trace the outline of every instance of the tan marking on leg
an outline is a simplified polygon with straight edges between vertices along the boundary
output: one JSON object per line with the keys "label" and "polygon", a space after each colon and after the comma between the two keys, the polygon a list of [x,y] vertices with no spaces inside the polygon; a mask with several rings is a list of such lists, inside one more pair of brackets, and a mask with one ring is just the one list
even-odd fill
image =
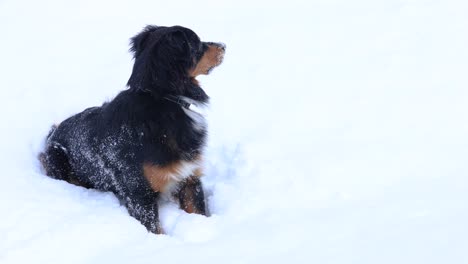
{"label": "tan marking on leg", "polygon": [[166,234],[161,226],[161,224],[159,223],[156,230],[156,234],[160,235],[164,235]]}
{"label": "tan marking on leg", "polygon": [[198,181],[199,183],[199,180],[197,176],[193,176],[186,179],[182,182],[181,181],[178,194],[181,209],[190,214],[194,213],[201,214],[201,213],[197,208],[195,205],[195,186]]}
{"label": "tan marking on leg", "polygon": [[186,212],[190,214],[194,213],[198,213],[198,212],[195,207],[192,195],[194,194],[188,193],[192,191],[187,191],[183,198],[183,207],[182,209]]}

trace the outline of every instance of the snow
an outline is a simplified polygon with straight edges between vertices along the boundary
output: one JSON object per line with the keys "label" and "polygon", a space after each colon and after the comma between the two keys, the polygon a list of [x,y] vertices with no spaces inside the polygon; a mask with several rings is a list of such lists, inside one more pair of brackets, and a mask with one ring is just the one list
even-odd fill
{"label": "snow", "polygon": [[[240,1],[224,2],[206,0],[181,2],[167,1],[24,1],[2,0],[0,4],[0,70],[1,74],[0,135],[0,263],[267,263],[468,263],[468,204],[468,74],[467,1],[450,0],[382,0]],[[224,64],[199,81],[212,99],[207,115],[210,135],[206,159],[207,175],[203,178],[212,217],[186,214],[170,203],[161,206],[161,220],[167,235],[154,236],[127,213],[112,194],[88,190],[48,178],[40,171],[36,156],[51,125],[90,106],[99,105],[122,90],[130,74],[132,63],[127,40],[147,24],[182,25],[191,28],[204,40],[225,42],[228,46]]]}

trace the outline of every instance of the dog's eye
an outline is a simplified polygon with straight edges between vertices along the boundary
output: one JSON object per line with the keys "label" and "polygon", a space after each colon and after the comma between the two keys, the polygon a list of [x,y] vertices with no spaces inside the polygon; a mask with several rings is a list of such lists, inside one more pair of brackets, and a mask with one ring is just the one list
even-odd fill
{"label": "dog's eye", "polygon": [[201,58],[208,48],[208,45],[204,43],[201,43],[199,46],[199,48],[197,52],[197,57]]}
{"label": "dog's eye", "polygon": [[199,51],[197,51],[195,55],[196,61],[198,61],[202,58],[203,54],[203,52]]}
{"label": "dog's eye", "polygon": [[198,42],[198,45],[196,44],[191,47],[193,47],[192,50],[193,53],[191,54],[194,54],[194,58],[195,62],[196,62],[200,61],[203,56],[208,48],[208,47],[209,46],[202,42]]}
{"label": "dog's eye", "polygon": [[200,45],[198,49],[195,53],[195,58],[196,56],[197,61],[200,60],[203,55],[205,51],[205,48],[204,50],[203,45]]}

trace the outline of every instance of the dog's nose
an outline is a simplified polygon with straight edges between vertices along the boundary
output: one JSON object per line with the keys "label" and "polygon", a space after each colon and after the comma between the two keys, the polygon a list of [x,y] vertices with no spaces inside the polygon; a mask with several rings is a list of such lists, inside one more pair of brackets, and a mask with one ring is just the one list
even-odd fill
{"label": "dog's nose", "polygon": [[212,45],[224,51],[226,50],[226,45],[223,43],[208,42],[208,45]]}
{"label": "dog's nose", "polygon": [[222,43],[217,43],[219,48],[221,48],[224,52],[226,49],[226,44]]}

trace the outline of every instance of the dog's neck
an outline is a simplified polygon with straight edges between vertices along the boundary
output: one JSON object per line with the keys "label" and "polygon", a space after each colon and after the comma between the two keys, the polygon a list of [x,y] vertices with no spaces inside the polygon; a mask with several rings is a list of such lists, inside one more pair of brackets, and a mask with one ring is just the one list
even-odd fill
{"label": "dog's neck", "polygon": [[189,81],[191,82],[185,82],[184,88],[175,93],[168,92],[167,90],[165,91],[156,87],[146,88],[141,87],[136,89],[130,85],[130,89],[137,91],[141,91],[150,95],[157,100],[166,100],[174,103],[179,105],[187,110],[191,105],[196,105],[200,106],[208,104],[209,100],[209,96],[205,92],[198,84],[198,82]]}
{"label": "dog's neck", "polygon": [[181,97],[179,96],[168,95],[163,97],[166,100],[172,102],[188,110],[190,108],[191,104],[191,103],[188,102]]}

